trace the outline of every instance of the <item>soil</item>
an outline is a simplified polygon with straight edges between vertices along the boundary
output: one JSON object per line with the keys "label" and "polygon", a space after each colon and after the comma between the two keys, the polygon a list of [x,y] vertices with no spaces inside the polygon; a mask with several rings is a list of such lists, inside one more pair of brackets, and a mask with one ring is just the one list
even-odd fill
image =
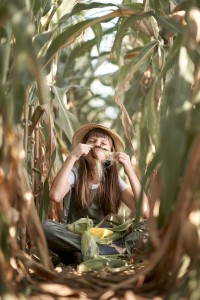
{"label": "soil", "polygon": [[105,271],[88,273],[84,274],[78,271],[77,265],[64,265],[61,261],[55,268],[55,276],[56,277],[44,280],[43,276],[40,278],[39,274],[30,274],[29,280],[24,280],[19,292],[24,294],[27,300],[62,300],[66,299],[75,300],[87,300],[85,299],[94,300],[145,300],[150,299],[161,300],[164,298],[156,297],[152,297],[150,298],[144,295],[139,295],[135,293],[133,287],[134,285],[133,278],[136,271],[134,269],[115,273]]}

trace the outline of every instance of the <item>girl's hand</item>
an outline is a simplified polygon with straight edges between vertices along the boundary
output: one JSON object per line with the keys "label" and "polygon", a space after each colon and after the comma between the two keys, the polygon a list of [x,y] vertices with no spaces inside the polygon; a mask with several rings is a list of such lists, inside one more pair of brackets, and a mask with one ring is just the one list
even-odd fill
{"label": "girl's hand", "polygon": [[114,152],[114,157],[116,160],[118,162],[123,165],[125,173],[127,173],[127,172],[131,167],[132,169],[132,167],[129,155],[125,154],[127,153],[121,152],[116,152],[115,154]]}
{"label": "girl's hand", "polygon": [[79,143],[72,151],[70,155],[75,157],[77,161],[81,156],[86,156],[94,146],[89,144],[83,144]]}

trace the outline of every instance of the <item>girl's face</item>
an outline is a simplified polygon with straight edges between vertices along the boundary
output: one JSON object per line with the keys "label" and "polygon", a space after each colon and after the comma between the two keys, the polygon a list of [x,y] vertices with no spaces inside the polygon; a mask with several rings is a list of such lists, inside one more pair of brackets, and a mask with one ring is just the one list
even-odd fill
{"label": "girl's face", "polygon": [[113,149],[113,143],[111,138],[107,135],[101,133],[100,135],[99,132],[92,131],[88,136],[86,140],[86,144],[89,144],[93,146],[92,150],[90,152],[86,157],[87,161],[91,161],[95,159],[94,158],[98,159],[101,161],[105,161],[107,158],[107,152],[111,152]]}

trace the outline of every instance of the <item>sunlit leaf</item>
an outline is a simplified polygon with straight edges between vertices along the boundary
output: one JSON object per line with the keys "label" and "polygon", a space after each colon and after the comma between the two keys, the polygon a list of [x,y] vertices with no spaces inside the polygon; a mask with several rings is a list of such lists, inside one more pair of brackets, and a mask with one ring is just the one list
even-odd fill
{"label": "sunlit leaf", "polygon": [[92,28],[94,33],[96,37],[96,41],[97,49],[99,50],[100,45],[103,33],[103,32],[102,28],[100,24],[95,24]]}
{"label": "sunlit leaf", "polygon": [[97,23],[105,21],[113,18],[122,16],[127,15],[131,15],[135,13],[130,10],[124,10],[126,11],[121,10],[117,10],[101,17],[91,19],[82,21],[66,29],[53,40],[44,58],[44,64],[47,65],[56,53],[59,50],[63,47],[68,45],[73,42],[75,38],[79,36],[82,32],[90,26],[92,26],[96,24]]}
{"label": "sunlit leaf", "polygon": [[74,131],[73,124],[72,120],[75,121],[75,117],[66,109],[64,102],[63,103],[64,97],[66,100],[66,89],[61,89],[55,86],[53,89],[55,94],[55,101],[59,108],[59,113],[58,111],[59,117],[55,119],[56,124],[58,124],[59,128],[63,130],[70,142],[72,139],[72,138]]}
{"label": "sunlit leaf", "polygon": [[156,148],[158,148],[159,144],[159,129],[158,125],[159,121],[159,117],[156,105],[155,106],[152,90],[147,95],[145,103],[146,107],[145,111],[146,111],[147,122],[147,126],[149,133],[150,137],[152,140]]}
{"label": "sunlit leaf", "polygon": [[130,82],[132,79],[135,73],[140,67],[141,64],[152,55],[154,50],[157,45],[157,41],[153,41],[151,42],[150,42],[142,48],[141,47],[141,51],[138,54],[132,61],[121,68],[120,69],[119,80],[119,84],[118,88],[117,93],[121,94],[123,93],[129,88]]}
{"label": "sunlit leaf", "polygon": [[76,1],[74,0],[63,0],[59,6],[58,7],[51,21],[54,23],[58,22],[62,17],[71,11],[73,7],[76,3]]}
{"label": "sunlit leaf", "polygon": [[184,28],[178,23],[174,20],[172,18],[159,16],[158,14],[154,14],[155,19],[157,20],[160,26],[162,26],[163,30],[167,31],[165,32],[167,33],[171,33],[169,34],[173,33],[176,34],[183,33]]}
{"label": "sunlit leaf", "polygon": [[2,41],[0,47],[0,56],[4,58],[0,60],[0,79],[3,84],[5,83],[7,78],[9,67],[9,63],[11,47],[10,45],[12,30],[10,26],[8,25],[6,26],[1,28],[0,34],[1,40]]}

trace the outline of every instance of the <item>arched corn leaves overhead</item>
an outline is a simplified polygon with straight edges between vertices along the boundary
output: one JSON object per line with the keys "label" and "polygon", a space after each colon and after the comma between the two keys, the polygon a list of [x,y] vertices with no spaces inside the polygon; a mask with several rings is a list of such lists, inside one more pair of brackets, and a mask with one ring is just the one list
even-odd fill
{"label": "arched corn leaves overhead", "polygon": [[[116,129],[126,141],[128,153],[132,156],[150,200],[151,214],[149,221],[150,234],[149,257],[142,271],[132,279],[134,284],[140,275],[144,276],[144,283],[141,287],[133,284],[133,289],[139,293],[148,290],[148,280],[155,295],[159,295],[164,287],[171,291],[181,285],[179,293],[180,297],[187,293],[192,297],[191,280],[198,286],[199,264],[197,231],[200,225],[196,220],[200,211],[199,196],[199,116],[200,112],[199,71],[200,35],[199,31],[200,7],[199,1],[152,1],[116,1],[116,4],[98,1],[52,0],[1,0],[0,5],[0,151],[1,155],[0,178],[1,207],[0,224],[0,251],[2,271],[0,279],[1,293],[12,292],[11,283],[13,275],[22,271],[14,269],[10,262],[11,256],[18,264],[19,260],[25,267],[30,266],[38,272],[49,278],[54,276],[48,260],[47,248],[38,217],[43,221],[56,210],[50,206],[48,192],[52,178],[71,148],[71,139],[74,131],[80,123],[91,122],[103,122]],[[41,263],[35,263],[25,251],[26,245],[38,255]],[[184,267],[185,257],[189,260],[188,268],[180,276],[180,266]],[[10,228],[18,228],[11,236]],[[16,243],[17,233],[20,238],[20,243]],[[138,206],[138,217],[141,212]]]}

